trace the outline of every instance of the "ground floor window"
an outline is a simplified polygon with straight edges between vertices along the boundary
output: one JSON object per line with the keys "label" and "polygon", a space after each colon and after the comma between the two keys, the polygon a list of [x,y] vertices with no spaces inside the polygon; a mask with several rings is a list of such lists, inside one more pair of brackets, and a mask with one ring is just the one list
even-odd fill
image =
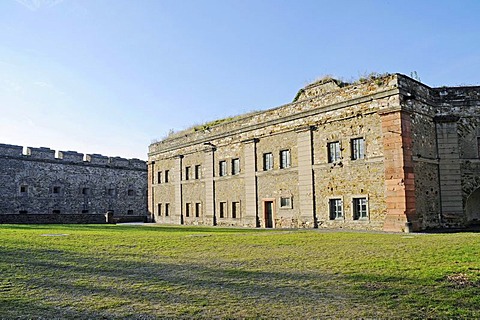
{"label": "ground floor window", "polygon": [[200,217],[201,213],[201,203],[195,203],[195,217],[198,217],[196,218]]}
{"label": "ground floor window", "polygon": [[354,220],[364,219],[368,218],[368,214],[367,199],[366,197],[362,197],[360,198],[353,198],[353,216]]}
{"label": "ground floor window", "polygon": [[334,198],[336,199],[331,199],[329,200],[329,204],[330,220],[341,219],[343,218],[343,203],[342,199],[338,198]]}
{"label": "ground floor window", "polygon": [[226,218],[227,213],[226,210],[226,202],[220,202],[219,205],[219,217],[222,218]]}
{"label": "ground floor window", "polygon": [[240,217],[240,202],[232,202],[232,210],[231,217],[235,219]]}

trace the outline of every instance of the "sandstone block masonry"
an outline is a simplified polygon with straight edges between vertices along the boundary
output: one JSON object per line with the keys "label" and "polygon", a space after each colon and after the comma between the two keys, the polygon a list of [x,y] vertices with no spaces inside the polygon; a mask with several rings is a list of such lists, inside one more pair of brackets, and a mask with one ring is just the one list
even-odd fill
{"label": "sandstone block masonry", "polygon": [[480,222],[480,87],[433,88],[400,74],[373,77],[350,84],[327,78],[302,88],[292,103],[269,110],[217,121],[175,133],[149,147],[148,176],[148,208],[151,220],[160,223],[220,225],[274,228],[342,228],[405,231],[464,226]]}
{"label": "sandstone block masonry", "polygon": [[147,172],[145,162],[137,159],[112,158],[96,154],[83,154],[71,151],[59,151],[57,157],[54,150],[47,148],[37,148],[27,147],[24,155],[22,146],[0,144],[0,223],[102,223],[106,222],[105,213],[112,212],[114,221],[144,221],[147,215],[146,194],[146,182]]}

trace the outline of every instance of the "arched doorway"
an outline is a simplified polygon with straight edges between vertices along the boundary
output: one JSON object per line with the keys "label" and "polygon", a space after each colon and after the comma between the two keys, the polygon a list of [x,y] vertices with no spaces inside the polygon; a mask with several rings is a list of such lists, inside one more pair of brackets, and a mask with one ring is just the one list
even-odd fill
{"label": "arched doorway", "polygon": [[472,224],[480,224],[480,188],[478,188],[472,193],[470,195],[467,199],[465,209],[466,214],[467,218],[467,221]]}

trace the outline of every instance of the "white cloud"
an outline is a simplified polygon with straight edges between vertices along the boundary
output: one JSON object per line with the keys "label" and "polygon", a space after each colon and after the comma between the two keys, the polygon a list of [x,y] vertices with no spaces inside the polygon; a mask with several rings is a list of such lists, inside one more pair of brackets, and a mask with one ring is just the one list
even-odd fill
{"label": "white cloud", "polygon": [[35,11],[43,7],[51,7],[59,4],[64,1],[62,0],[14,0],[29,9],[33,11]]}

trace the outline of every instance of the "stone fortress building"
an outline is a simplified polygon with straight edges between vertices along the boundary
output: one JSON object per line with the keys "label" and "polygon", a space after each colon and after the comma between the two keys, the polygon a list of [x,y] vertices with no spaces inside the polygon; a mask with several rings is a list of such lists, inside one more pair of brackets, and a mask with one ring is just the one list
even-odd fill
{"label": "stone fortress building", "polygon": [[147,171],[145,162],[137,159],[112,158],[95,154],[85,154],[69,151],[59,151],[55,158],[55,151],[48,148],[26,148],[26,154],[23,154],[23,147],[12,145],[0,144],[0,223],[106,223],[106,212],[113,216],[113,221],[144,221],[147,216]]}
{"label": "stone fortress building", "polygon": [[414,231],[432,228],[456,227],[479,223],[480,219],[480,87],[451,87],[431,88],[400,73],[364,79],[350,85],[327,77],[300,90],[292,103],[269,110],[218,121],[175,133],[149,147],[148,176],[148,208],[151,219],[158,223],[279,228],[342,228],[396,231]]}

